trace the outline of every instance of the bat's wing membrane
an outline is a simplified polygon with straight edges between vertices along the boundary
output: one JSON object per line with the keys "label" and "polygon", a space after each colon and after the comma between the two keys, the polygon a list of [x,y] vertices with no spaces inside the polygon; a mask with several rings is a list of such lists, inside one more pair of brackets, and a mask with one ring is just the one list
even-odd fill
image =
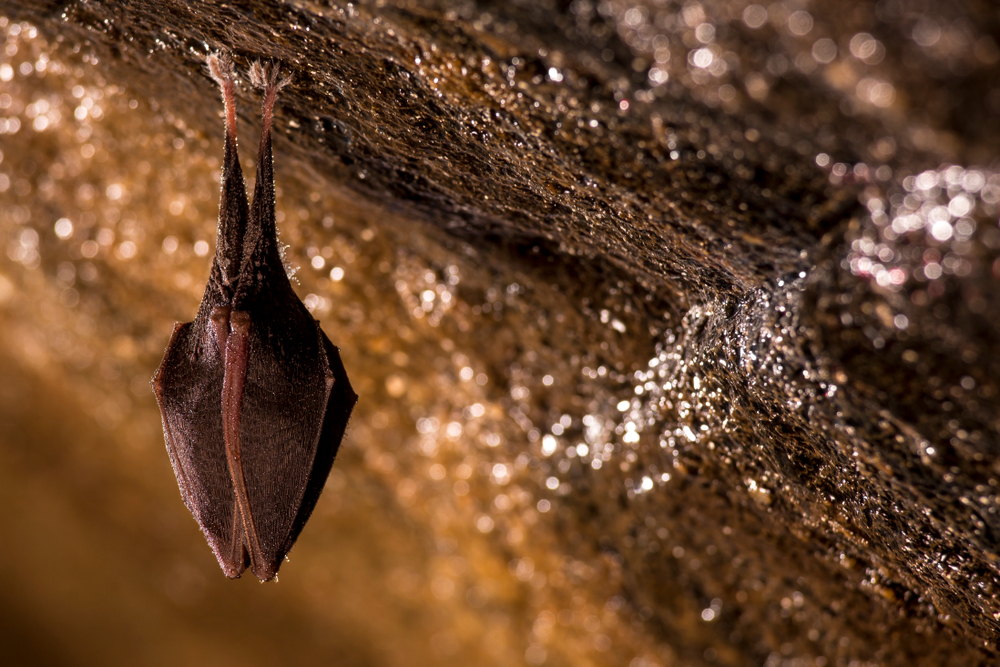
{"label": "bat's wing membrane", "polygon": [[[329,451],[320,456],[322,427],[329,394],[328,373],[324,350],[313,329],[310,336],[307,318],[293,316],[276,321],[277,327],[269,327],[251,313],[251,328],[245,385],[240,416],[240,454],[242,470],[246,483],[248,507],[260,549],[259,562],[250,563],[255,575],[264,580],[272,579],[295,538],[291,535],[305,494],[316,474],[316,460],[324,460]],[[321,476],[323,484],[329,471],[328,465]]]}
{"label": "bat's wing membrane", "polygon": [[322,358],[326,372],[326,380],[328,395],[317,452],[309,482],[304,490],[297,515],[287,538],[285,551],[290,549],[310,515],[321,493],[333,463],[353,409],[358,399],[350,383],[340,355],[339,349],[332,344],[320,327],[318,322],[314,322],[316,332],[323,350]]}
{"label": "bat's wing membrane", "polygon": [[245,548],[241,522],[236,519],[235,495],[226,456],[220,404],[224,374],[223,365],[214,345],[201,345],[205,335],[199,333],[197,323],[177,324],[153,383],[161,413],[168,452],[185,503],[200,525],[227,576],[238,577],[249,563]]}

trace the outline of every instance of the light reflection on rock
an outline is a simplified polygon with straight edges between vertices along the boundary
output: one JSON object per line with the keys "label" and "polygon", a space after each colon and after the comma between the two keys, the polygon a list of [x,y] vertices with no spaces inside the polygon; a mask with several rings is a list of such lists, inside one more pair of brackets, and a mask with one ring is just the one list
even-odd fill
{"label": "light reflection on rock", "polygon": [[[111,481],[87,512],[113,521],[112,535],[134,536],[142,567],[174,605],[161,629],[188,637],[185,618],[272,611],[256,601],[270,595],[307,638],[341,632],[336,642],[375,664],[614,664],[645,665],[872,661],[908,665],[910,651],[968,665],[996,610],[995,366],[995,294],[982,289],[997,272],[996,174],[986,167],[906,168],[914,147],[870,129],[840,139],[827,129],[826,109],[796,107],[787,82],[813,76],[833,86],[842,114],[891,119],[914,86],[893,76],[893,44],[852,28],[838,33],[839,55],[816,57],[818,41],[837,26],[828,8],[577,2],[569,16],[600,46],[574,54],[569,47],[462,54],[439,46],[432,33],[403,60],[384,62],[399,90],[420,90],[455,113],[438,143],[381,170],[389,139],[374,162],[343,172],[385,191],[372,203],[311,165],[374,139],[349,79],[296,61],[306,92],[325,91],[344,117],[283,117],[287,152],[304,136],[338,147],[277,157],[278,217],[288,264],[311,311],[338,335],[363,399],[323,498],[275,593],[223,588],[169,485],[153,403],[145,384],[170,325],[197,302],[207,269],[218,184],[217,138],[194,128],[180,105],[126,98],[123,88],[100,81],[96,58],[53,51],[27,24],[8,23],[0,171],[4,361],[62,388],[83,429],[99,427],[103,448],[60,439],[50,452],[104,463]],[[789,201],[800,195],[837,208],[817,194],[828,185],[859,197],[865,209],[842,207],[847,237],[817,244]],[[780,157],[781,183],[731,192],[698,164],[742,174],[744,157],[789,145],[803,164]],[[447,160],[447,142],[461,142],[499,185],[467,193]],[[765,99],[789,126],[731,128],[706,110],[739,111]],[[377,45],[390,35],[372,6],[325,9]],[[457,194],[470,196],[445,216],[450,238],[408,219],[408,195],[433,213]],[[703,102],[704,122],[643,108],[679,90]],[[532,153],[555,145],[588,151],[592,174],[567,161],[559,170]],[[623,78],[591,100],[592,77],[622,57],[642,83]],[[486,14],[460,17],[483,39],[512,40],[508,26]],[[549,235],[508,247],[505,227],[528,220]],[[905,37],[931,52],[936,22]],[[302,654],[326,658],[335,648],[310,638]],[[676,211],[649,228],[637,224],[645,210]],[[668,183],[692,182],[656,200],[661,168]],[[681,250],[663,245],[659,229],[675,226]],[[729,210],[742,197],[764,221]],[[155,537],[132,534],[152,514]],[[933,51],[931,57],[955,63],[969,55]],[[157,48],[183,53],[174,35]],[[986,43],[972,55],[985,64],[992,53]],[[495,246],[476,237],[484,228],[501,240]],[[593,268],[602,252],[618,262]],[[627,199],[638,191],[655,204]],[[380,118],[388,132],[400,119]]]}

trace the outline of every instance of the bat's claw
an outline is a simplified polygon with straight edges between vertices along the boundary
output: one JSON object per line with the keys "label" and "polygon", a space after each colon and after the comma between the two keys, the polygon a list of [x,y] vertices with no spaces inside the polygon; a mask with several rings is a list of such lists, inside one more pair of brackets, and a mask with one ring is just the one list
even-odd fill
{"label": "bat's claw", "polygon": [[277,92],[291,82],[291,75],[281,76],[279,63],[262,64],[256,60],[251,66],[249,74],[251,82],[255,87],[264,89],[263,109],[262,118],[263,123],[262,138],[262,146],[265,137],[269,137],[273,108]]}
{"label": "bat's claw", "polygon": [[281,75],[280,67],[277,63],[264,65],[257,60],[251,65],[250,72],[250,78],[251,82],[255,87],[276,92],[291,83],[292,78],[290,74]]}
{"label": "bat's claw", "polygon": [[228,84],[233,85],[235,78],[235,68],[230,54],[226,52],[218,54],[213,54],[207,57],[206,62],[210,75],[222,88]]}

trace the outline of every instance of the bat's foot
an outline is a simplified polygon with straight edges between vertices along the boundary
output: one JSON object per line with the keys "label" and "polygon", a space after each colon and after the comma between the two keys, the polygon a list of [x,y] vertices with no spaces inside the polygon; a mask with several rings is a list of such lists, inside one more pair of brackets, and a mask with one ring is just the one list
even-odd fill
{"label": "bat's foot", "polygon": [[292,78],[290,74],[281,75],[280,67],[277,63],[265,65],[257,61],[251,65],[250,72],[250,76],[251,82],[254,86],[265,90],[265,96],[270,91],[276,92],[289,84]]}
{"label": "bat's foot", "polygon": [[207,57],[206,62],[210,75],[224,90],[227,85],[231,87],[234,83],[235,79],[235,69],[230,53],[223,52],[219,54],[214,54]]}
{"label": "bat's foot", "polygon": [[236,110],[234,94],[235,78],[235,69],[230,53],[224,53],[209,56],[206,61],[210,76],[215,80],[222,90],[225,108],[227,129],[227,144],[231,141],[235,147],[236,127]]}
{"label": "bat's foot", "polygon": [[268,134],[270,130],[273,108],[277,92],[291,82],[291,75],[281,75],[278,63],[263,65],[258,61],[253,63],[250,69],[250,80],[255,87],[264,89],[263,110],[263,128],[264,134]]}

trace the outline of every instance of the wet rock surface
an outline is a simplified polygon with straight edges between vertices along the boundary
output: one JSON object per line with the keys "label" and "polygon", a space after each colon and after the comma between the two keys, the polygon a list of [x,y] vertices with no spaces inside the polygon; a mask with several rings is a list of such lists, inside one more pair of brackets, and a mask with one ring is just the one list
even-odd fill
{"label": "wet rock surface", "polygon": [[[992,664],[1000,659],[998,397],[1000,138],[1000,23],[987,2],[937,8],[896,0],[844,9],[841,3],[577,2],[176,5],[170,3],[0,4],[5,51],[0,58],[0,371],[2,533],[19,546],[1,556],[11,594],[0,608],[5,631],[32,662],[190,661],[391,664],[839,665]],[[223,130],[217,91],[203,71],[203,57],[230,48],[243,70],[254,58],[279,59],[295,76],[276,109],[275,165],[280,231],[302,297],[337,345],[361,399],[327,488],[275,587],[226,582],[176,494],[148,381],[175,322],[192,318],[207,274],[214,235]],[[247,85],[240,94],[243,158],[251,164],[258,100]],[[132,651],[106,652],[110,632]]]}

